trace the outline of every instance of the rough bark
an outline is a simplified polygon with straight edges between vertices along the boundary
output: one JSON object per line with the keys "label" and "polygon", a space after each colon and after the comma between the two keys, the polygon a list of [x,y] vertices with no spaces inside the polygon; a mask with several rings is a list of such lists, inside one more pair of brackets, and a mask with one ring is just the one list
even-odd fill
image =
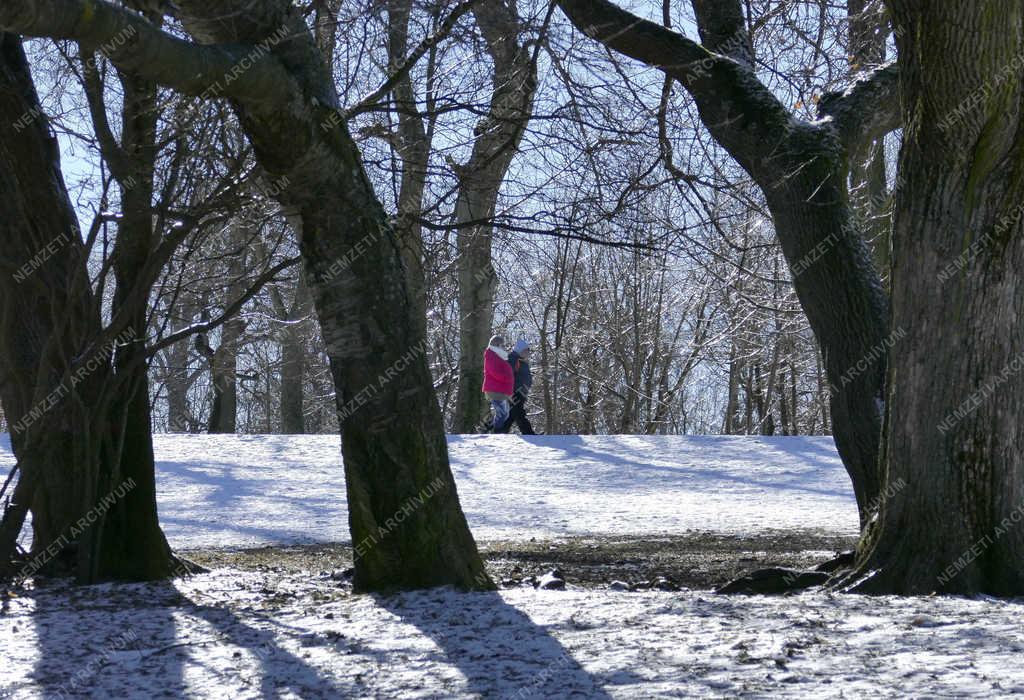
{"label": "rough bark", "polygon": [[456,168],[459,185],[454,217],[457,231],[460,334],[459,380],[454,421],[454,432],[474,433],[485,412],[485,402],[481,390],[483,378],[483,352],[492,333],[494,302],[497,280],[491,258],[494,216],[500,188],[529,121],[536,89],[536,67],[528,47],[520,42],[521,28],[514,1],[496,0],[475,5],[473,13],[493,62],[493,89],[488,114],[476,125],[474,147],[468,162]]}
{"label": "rough bark", "polygon": [[848,153],[851,148],[899,123],[893,112],[895,71],[888,69],[871,75],[842,95],[827,98],[827,119],[813,123],[796,121],[749,69],[749,45],[738,2],[694,2],[697,22],[705,45],[626,12],[606,0],[560,0],[559,5],[579,29],[612,49],[656,67],[680,82],[694,99],[703,123],[712,135],[753,178],[765,194],[783,252],[792,271],[795,291],[822,349],[831,386],[830,396],[836,446],[854,485],[863,523],[868,519],[880,487],[878,463],[886,359],[882,356],[861,372],[850,372],[864,357],[875,356],[887,335],[887,301],[868,249],[848,203]]}
{"label": "rough bark", "polygon": [[892,282],[892,325],[907,332],[890,361],[890,380],[886,408],[885,487],[879,517],[862,540],[853,590],[877,593],[921,594],[930,592],[1007,595],[1024,595],[1024,423],[1021,419],[1021,398],[1024,394],[1024,332],[1019,321],[1024,308],[1020,270],[1024,262],[1021,204],[1024,199],[1024,83],[1018,66],[1024,42],[1024,9],[1019,2],[965,3],[941,5],[892,1],[894,23],[905,30],[897,34],[906,127],[899,165],[903,184],[896,197]]}
{"label": "rough bark", "polygon": [[93,396],[102,377],[96,374],[73,386],[66,382],[71,359],[78,357],[100,328],[98,315],[92,304],[79,229],[60,171],[59,150],[40,105],[20,40],[11,34],[0,34],[0,240],[4,253],[0,268],[0,388],[20,477],[3,517],[0,568],[8,563],[29,508],[33,511],[33,555],[56,543],[83,511],[83,494],[92,476],[75,443],[90,418],[75,399]]}

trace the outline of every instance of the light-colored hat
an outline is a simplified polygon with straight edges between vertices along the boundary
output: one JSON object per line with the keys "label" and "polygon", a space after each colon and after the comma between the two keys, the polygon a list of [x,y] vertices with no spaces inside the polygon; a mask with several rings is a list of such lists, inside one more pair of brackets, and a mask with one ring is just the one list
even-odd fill
{"label": "light-colored hat", "polygon": [[524,339],[519,339],[514,346],[514,350],[517,354],[521,354],[525,351],[529,350],[531,346],[530,346],[529,342]]}

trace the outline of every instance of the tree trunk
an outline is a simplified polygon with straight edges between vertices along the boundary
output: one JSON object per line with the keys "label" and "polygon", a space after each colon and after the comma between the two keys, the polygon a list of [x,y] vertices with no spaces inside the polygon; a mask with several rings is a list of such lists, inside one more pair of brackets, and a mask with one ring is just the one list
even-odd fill
{"label": "tree trunk", "polygon": [[47,547],[58,544],[83,511],[84,495],[93,475],[75,446],[90,417],[77,399],[93,396],[104,379],[102,369],[73,385],[66,381],[68,366],[100,331],[100,321],[89,288],[85,253],[73,208],[60,171],[59,150],[37,96],[19,37],[0,33],[0,244],[4,253],[0,268],[0,390],[20,475],[9,506],[3,514],[0,571],[8,564],[29,509],[33,511],[33,554],[41,555]]}
{"label": "tree trunk", "polygon": [[[224,323],[221,329],[219,345],[210,357],[211,379],[213,398],[207,432],[213,434],[235,434],[237,427],[238,393],[238,358],[240,345],[245,328],[245,322],[237,313]],[[231,255],[227,270],[228,283],[224,287],[223,304],[226,308],[242,296],[246,287],[245,280],[246,268],[245,227],[241,224],[236,224],[230,237]]]}
{"label": "tree trunk", "polygon": [[[777,391],[779,406],[780,421],[783,435],[791,435],[795,434],[790,427],[790,407],[787,401],[786,386],[785,365],[779,374],[777,382]],[[795,415],[796,409],[795,403],[792,408]]]}
{"label": "tree trunk", "polygon": [[[432,129],[427,130],[418,106],[410,72],[406,72],[395,84],[393,95],[398,121],[398,135],[397,151],[402,163],[396,227],[401,241],[401,252],[411,298],[415,305],[413,318],[425,325],[427,308],[426,277],[424,271],[422,227],[420,220],[423,216],[423,202],[430,152]],[[413,0],[388,0],[388,39],[389,73],[395,73],[407,58],[409,23]],[[433,54],[432,48],[428,70],[428,81],[432,78]],[[434,105],[426,104],[428,113]]]}
{"label": "tree trunk", "polygon": [[[150,284],[143,275],[157,240],[152,209],[157,154],[158,86],[128,74],[120,74],[123,89],[122,118],[122,139],[119,156],[123,156],[124,170],[116,174],[121,186],[122,215],[112,256],[116,284],[111,313],[126,315],[130,338],[117,346],[113,359],[114,379],[106,406],[108,412],[99,432],[99,472],[93,499],[98,500],[121,489],[125,493],[108,509],[100,527],[87,530],[88,549],[82,547],[79,577],[88,582],[104,579],[153,580],[170,576],[175,561],[158,522],[146,343]],[[133,484],[125,491],[122,484]]]}
{"label": "tree trunk", "polygon": [[[794,288],[823,352],[827,376],[832,380],[830,398],[836,446],[853,483],[863,524],[880,491],[879,452],[888,309],[887,300],[869,251],[848,202],[848,153],[870,138],[898,125],[893,71],[880,71],[856,89],[823,98],[818,109],[831,119],[816,124],[797,120],[755,76],[753,58],[739,0],[693,0],[694,10],[704,46],[659,25],[635,17],[607,0],[559,0],[559,5],[582,31],[620,52],[658,67],[680,82],[694,97],[701,119],[714,137],[753,178],[765,194],[777,235],[792,274]],[[862,371],[850,372],[867,357],[877,358]],[[727,53],[729,60],[717,58],[714,50]]]}
{"label": "tree trunk", "polygon": [[737,346],[734,338],[730,344],[730,356],[728,364],[729,369],[728,378],[727,401],[723,426],[723,433],[729,435],[738,433],[739,392],[741,367],[737,354]]}
{"label": "tree trunk", "polygon": [[481,389],[483,378],[483,354],[492,333],[494,303],[497,281],[491,258],[493,226],[489,221],[494,217],[499,190],[529,121],[536,85],[536,70],[529,49],[518,42],[522,30],[514,2],[491,0],[474,6],[473,13],[494,63],[493,90],[488,114],[475,128],[476,138],[470,159],[464,166],[457,166],[459,189],[455,210],[455,222],[457,229],[460,336],[459,384],[454,422],[455,433],[474,433],[484,415],[486,406]]}
{"label": "tree trunk", "polygon": [[938,4],[891,2],[898,33],[900,70],[907,127],[900,159],[902,186],[896,198],[892,284],[894,327],[907,331],[890,362],[885,441],[886,481],[879,518],[862,540],[856,590],[877,593],[922,594],[934,591],[963,594],[1024,595],[1024,423],[1020,415],[1024,391],[1024,331],[1019,321],[1024,309],[1020,272],[1024,264],[1021,205],[1024,195],[1024,142],[1021,107],[1024,86],[1018,66],[1024,41],[1024,9],[1019,2]]}
{"label": "tree trunk", "polygon": [[306,432],[304,401],[305,374],[310,336],[307,319],[312,303],[304,277],[300,274],[296,289],[296,296],[291,309],[286,318],[287,324],[283,330],[280,347],[282,367],[281,372],[280,409],[281,432],[285,434],[302,434]]}
{"label": "tree trunk", "polygon": [[398,240],[360,162],[359,153],[338,110],[337,94],[300,12],[286,3],[265,3],[274,10],[264,15],[244,13],[252,22],[228,25],[219,21],[224,9],[194,0],[180,0],[193,36],[223,43],[264,40],[283,27],[288,34],[272,50],[291,68],[277,89],[287,91],[284,99],[268,100],[266,94],[248,94],[233,103],[256,154],[299,236],[306,272],[328,352],[336,392],[349,506],[349,523],[355,550],[355,589],[362,591],[454,585],[464,588],[493,589],[462,512],[448,462],[447,445],[426,356],[422,326],[414,321]]}
{"label": "tree trunk", "polygon": [[221,341],[212,358],[211,365],[211,380],[213,396],[208,432],[212,434],[235,434],[237,425],[237,397],[238,349],[245,323],[236,317],[226,321],[221,330]]}
{"label": "tree trunk", "polygon": [[[191,432],[194,425],[188,403],[188,392],[192,384],[189,369],[190,342],[186,339],[178,342],[167,349],[167,360],[170,366],[166,381],[168,412],[168,432]],[[171,331],[175,332],[190,325],[193,321],[197,310],[193,295],[184,291],[179,300],[179,308],[172,308],[168,311],[175,317],[175,321],[171,326]]]}

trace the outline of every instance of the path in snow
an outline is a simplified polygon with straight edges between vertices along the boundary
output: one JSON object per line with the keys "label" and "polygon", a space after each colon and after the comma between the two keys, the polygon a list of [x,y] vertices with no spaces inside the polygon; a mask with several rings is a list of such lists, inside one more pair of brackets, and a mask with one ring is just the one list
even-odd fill
{"label": "path in snow", "polygon": [[[448,437],[452,463],[460,498],[475,536],[480,540],[601,534],[636,535],[682,534],[689,530],[736,533],[805,528],[855,536],[858,520],[851,486],[830,437],[653,436],[553,436],[481,435]],[[241,436],[160,434],[154,436],[161,522],[173,546],[183,548],[350,541],[338,436]],[[13,463],[6,436],[0,436],[0,469]]]}

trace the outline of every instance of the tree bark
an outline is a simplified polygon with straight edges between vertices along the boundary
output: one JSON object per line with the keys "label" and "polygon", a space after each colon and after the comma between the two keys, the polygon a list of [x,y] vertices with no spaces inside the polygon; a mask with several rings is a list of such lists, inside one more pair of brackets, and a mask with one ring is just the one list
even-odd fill
{"label": "tree bark", "polygon": [[863,537],[853,590],[875,593],[920,594],[934,592],[966,594],[1020,595],[1024,593],[1024,427],[1020,415],[1024,390],[1024,332],[1019,321],[1024,305],[1020,273],[1024,260],[1021,202],[1024,198],[1024,135],[1021,122],[1024,85],[1019,68],[1024,38],[1024,9],[1019,2],[965,3],[938,6],[894,0],[890,3],[896,25],[907,30],[897,34],[906,128],[899,169],[904,182],[896,197],[893,268],[893,327],[907,331],[890,362],[890,381],[886,407],[885,486],[879,517]]}
{"label": "tree bark", "polygon": [[0,33],[0,243],[5,252],[0,267],[0,398],[3,402],[20,475],[0,530],[0,570],[8,565],[29,508],[33,513],[33,555],[40,555],[48,546],[56,545],[83,512],[84,494],[93,476],[76,443],[91,416],[80,408],[79,397],[93,397],[102,381],[102,370],[73,385],[66,381],[71,358],[79,357],[91,338],[99,333],[100,323],[89,289],[85,253],[75,215],[61,174],[58,145],[40,105],[19,37]]}
{"label": "tree bark", "polygon": [[[888,200],[884,137],[865,143],[850,154],[850,185],[851,205],[862,221],[861,227],[873,251],[876,266],[882,276],[887,277],[890,269],[891,222],[888,215]],[[886,62],[886,41],[887,35],[885,17],[881,4],[867,0],[847,0],[847,13],[849,20],[849,57],[852,73],[875,69]]]}
{"label": "tree bark", "polygon": [[[339,411],[352,537],[355,544],[355,588],[360,591],[453,585],[477,589],[493,589],[466,524],[448,462],[446,439],[425,354],[424,338],[413,318],[397,237],[373,191],[343,117],[332,80],[301,11],[283,0],[207,3],[196,0],[178,1],[186,31],[209,47],[175,39],[114,6],[76,0],[13,1],[0,6],[0,26],[38,35],[71,37],[95,46],[103,44],[114,62],[188,94],[228,96],[259,161],[296,230],[330,360]],[[134,37],[128,49],[110,43],[130,26]],[[249,69],[237,71],[238,61],[245,61]]]}
{"label": "tree bark", "polygon": [[[396,227],[400,237],[402,257],[411,297],[414,303],[414,318],[425,325],[427,309],[426,275],[424,271],[422,227],[423,205],[432,136],[432,129],[427,128],[418,106],[410,72],[406,70],[396,82],[393,91],[393,98],[398,120],[397,151],[402,163]],[[389,74],[395,74],[407,58],[409,24],[413,0],[388,0],[388,40]]]}
{"label": "tree bark", "polygon": [[[170,576],[175,562],[158,522],[146,343],[151,282],[145,275],[159,236],[154,231],[153,202],[157,155],[157,126],[160,115],[157,85],[131,74],[120,73],[123,92],[121,144],[101,136],[106,157],[120,186],[122,213],[111,258],[115,281],[112,309],[113,317],[123,316],[131,338],[117,346],[113,359],[113,376],[104,405],[107,414],[97,433],[98,449],[98,479],[93,493],[95,501],[121,489],[125,493],[108,509],[99,526],[86,530],[86,543],[80,554],[80,578],[89,582],[102,579],[153,580]],[[133,484],[125,491],[122,484]]]}

